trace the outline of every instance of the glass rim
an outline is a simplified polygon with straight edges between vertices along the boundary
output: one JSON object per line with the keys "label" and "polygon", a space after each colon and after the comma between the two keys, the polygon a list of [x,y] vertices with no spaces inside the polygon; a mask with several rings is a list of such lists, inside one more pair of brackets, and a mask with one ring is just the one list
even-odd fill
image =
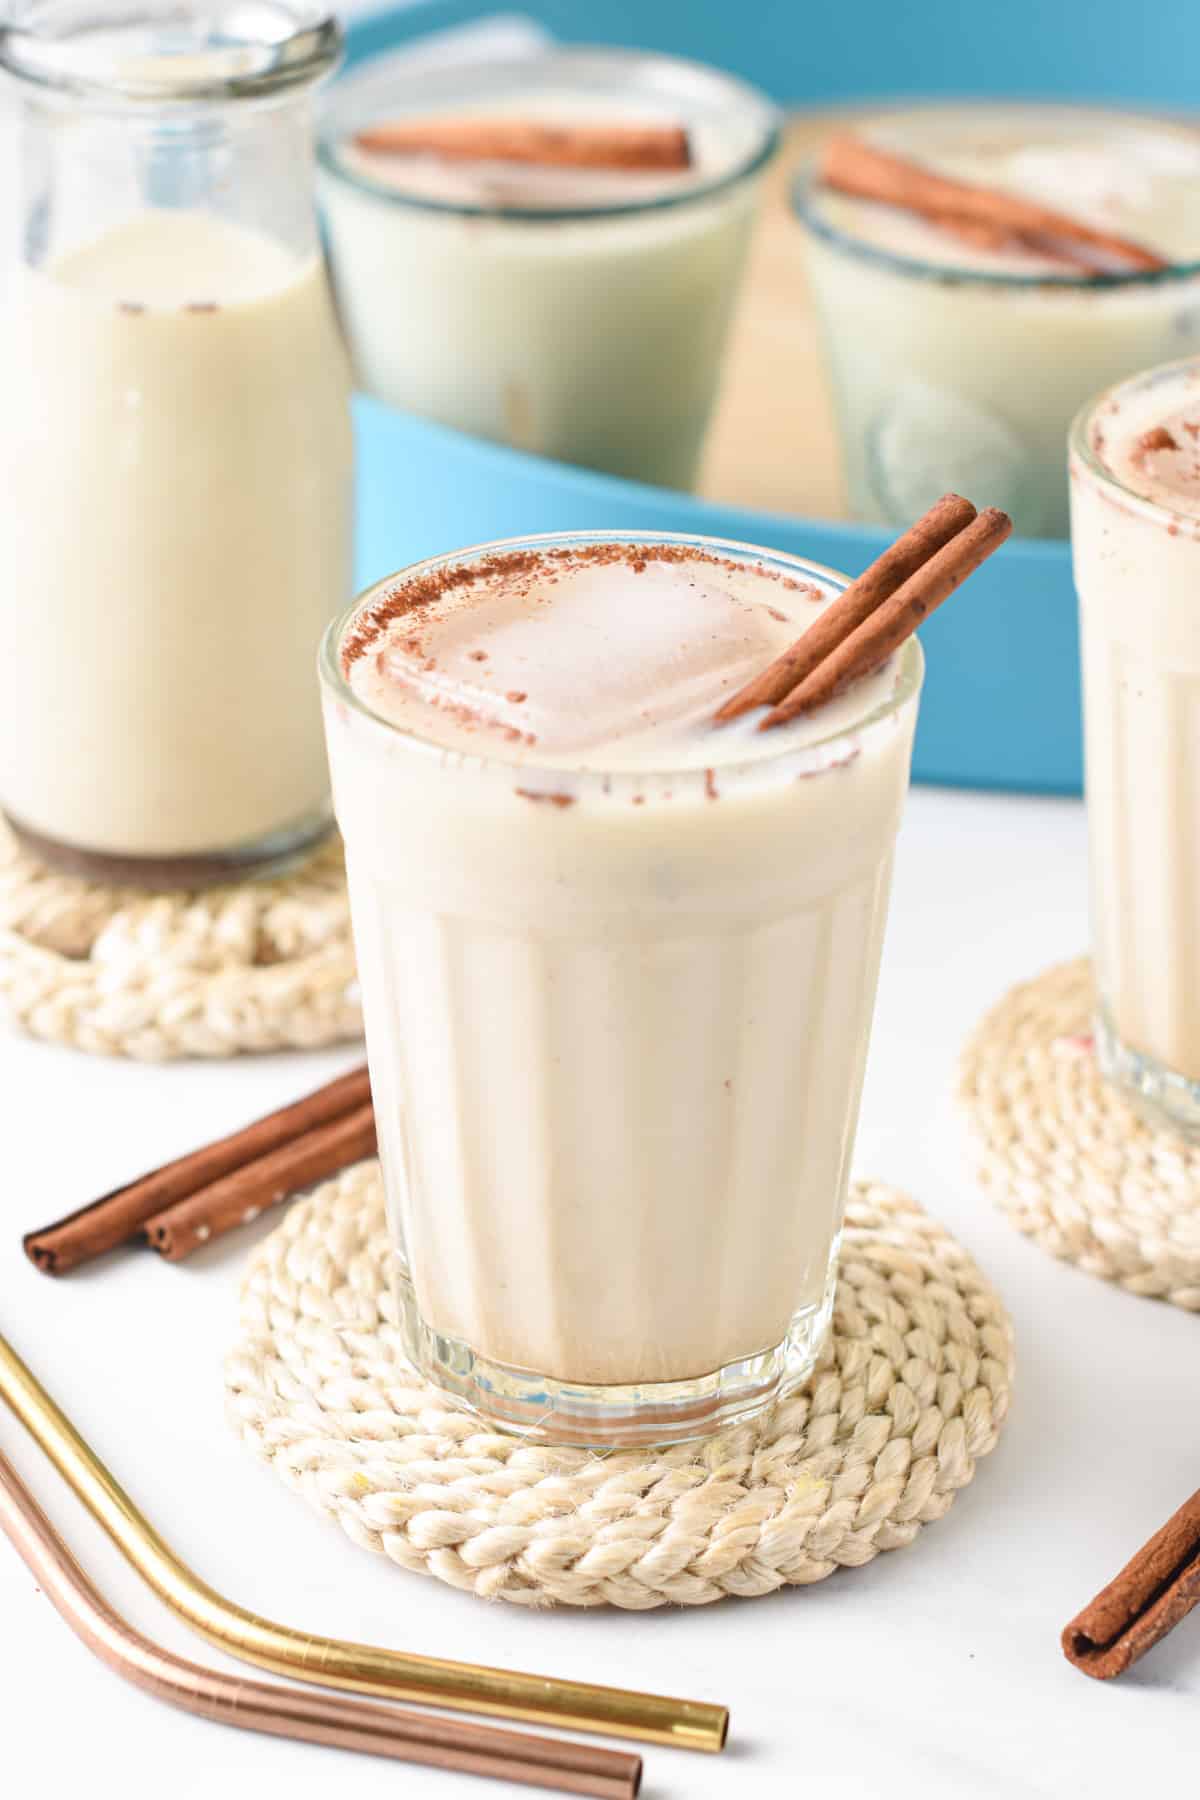
{"label": "glass rim", "polygon": [[1189,372],[1200,378],[1200,355],[1192,355],[1139,371],[1112,384],[1084,404],[1075,415],[1068,434],[1069,457],[1073,468],[1079,466],[1099,486],[1116,494],[1127,508],[1157,522],[1169,525],[1184,520],[1194,525],[1197,515],[1145,495],[1121,479],[1097,453],[1092,442],[1094,422],[1109,405],[1126,394],[1150,388],[1160,383],[1167,385]]}
{"label": "glass rim", "polygon": [[854,256],[910,278],[932,282],[1018,292],[1102,292],[1162,286],[1200,276],[1200,257],[1160,268],[1078,274],[1056,274],[1044,272],[995,271],[946,262],[936,262],[871,243],[823,217],[817,197],[822,190],[816,177],[820,157],[812,154],[798,166],[789,188],[790,204],[795,217],[812,235]]}
{"label": "glass rim", "polygon": [[694,59],[610,46],[565,46],[533,58],[517,57],[456,64],[451,72],[467,81],[476,73],[528,67],[547,59],[594,58],[597,62],[632,63],[643,60],[696,74],[752,102],[761,115],[758,141],[750,152],[732,167],[708,181],[679,192],[659,193],[645,198],[554,207],[542,207],[449,200],[409,193],[348,165],[338,156],[339,145],[350,129],[343,123],[335,133],[332,119],[323,120],[317,135],[316,159],[323,172],[348,187],[405,210],[463,218],[483,218],[530,224],[606,219],[661,212],[706,200],[758,174],[773,158],[783,141],[780,113],[760,90],[732,75]]}
{"label": "glass rim", "polygon": [[[296,28],[274,39],[229,39],[179,53],[151,50],[124,58],[111,46],[93,40],[84,20],[53,33],[44,27],[56,17],[51,5],[37,13],[28,24],[0,21],[0,72],[20,83],[67,99],[163,107],[269,97],[320,80],[336,66],[343,54],[343,32],[334,12],[311,10],[306,16],[283,5],[277,8],[281,21],[291,17]],[[220,14],[210,22],[216,32]]]}
{"label": "glass rim", "polygon": [[[353,688],[342,667],[340,651],[346,633],[365,607],[377,596],[440,569],[476,561],[495,552],[549,549],[604,543],[627,545],[675,545],[735,556],[816,580],[840,593],[852,578],[811,559],[738,540],[692,533],[611,529],[585,529],[500,538],[421,559],[370,584],[325,628],[317,657],[321,688],[376,729],[421,755],[453,759],[454,766],[484,772],[527,771],[531,777],[568,779],[629,786],[668,780],[706,792],[710,770],[698,765],[606,769],[597,766],[523,759],[496,751],[483,754],[453,748],[394,722],[368,705]],[[711,768],[720,776],[746,778],[799,767],[817,772],[837,762],[830,753],[848,740],[876,734],[920,694],[925,657],[915,634],[900,647],[896,683],[885,699],[851,723],[801,745],[782,745],[770,754],[715,761]]]}

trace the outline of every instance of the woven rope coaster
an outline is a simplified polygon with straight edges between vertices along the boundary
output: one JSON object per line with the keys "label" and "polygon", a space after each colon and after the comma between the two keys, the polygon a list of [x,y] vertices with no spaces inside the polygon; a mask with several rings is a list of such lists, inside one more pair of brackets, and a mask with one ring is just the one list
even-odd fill
{"label": "woven rope coaster", "polygon": [[1091,1039],[1092,991],[1090,963],[1083,959],[1057,966],[1013,990],[984,1019],[966,1046],[960,1068],[960,1098],[967,1114],[979,1178],[1017,1226],[1053,1254],[1137,1294],[1161,1298],[1200,1312],[1200,1149],[1148,1126],[1099,1072]]}
{"label": "woven rope coaster", "polygon": [[786,1585],[807,1584],[912,1542],[923,1525],[943,1517],[995,1441],[1008,1404],[1012,1360],[1010,1323],[1001,1302],[963,1250],[909,1198],[883,1186],[858,1184],[848,1210],[832,1339],[808,1384],[765,1416],[698,1443],[604,1454],[529,1445],[490,1428],[411,1371],[398,1346],[378,1164],[362,1163],[296,1206],[254,1256],[244,1285],[241,1335],[225,1371],[230,1419],[247,1444],[315,1507],[337,1521],[356,1543],[458,1588],[531,1606],[612,1604],[632,1610],[768,1593]]}
{"label": "woven rope coaster", "polygon": [[293,874],[271,880],[169,895],[103,886],[52,872],[23,852],[0,824],[0,1009],[34,1036],[93,1052],[153,1060],[320,1046],[362,1035],[341,845],[335,837]]}

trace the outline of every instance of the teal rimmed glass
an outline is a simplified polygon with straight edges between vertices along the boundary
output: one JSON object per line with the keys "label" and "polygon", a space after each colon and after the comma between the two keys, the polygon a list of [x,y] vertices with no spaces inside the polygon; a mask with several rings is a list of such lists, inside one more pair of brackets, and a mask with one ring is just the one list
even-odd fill
{"label": "teal rimmed glass", "polygon": [[[973,256],[947,236],[945,258],[934,258],[923,241],[878,242],[897,210],[824,193],[816,159],[802,167],[792,184],[792,209],[804,233],[808,270],[838,424],[850,506],[855,517],[885,525],[905,525],[948,488],[1006,509],[1023,537],[1067,537],[1066,439],[1070,420],[1091,394],[1144,368],[1200,350],[1200,258],[1177,261],[1162,269],[1088,273],[989,264],[988,250]],[[968,102],[877,115],[861,127],[888,148],[921,163],[942,155],[953,170],[956,153],[977,144],[1045,161],[1082,156],[1103,171],[1119,136],[1178,144],[1178,172],[1165,175],[1186,204],[1186,176],[1193,163],[1200,182],[1200,137],[1175,123],[1094,108]]]}
{"label": "teal rimmed glass", "polygon": [[[326,234],[343,323],[360,386],[379,401],[513,448],[665,487],[688,490],[694,482],[712,409],[764,171],[780,140],[776,111],[761,94],[732,77],[679,59],[631,51],[575,49],[405,73],[403,56],[365,64],[331,93],[320,132],[319,177]],[[354,147],[354,132],[382,119],[423,115],[517,114],[539,119],[668,120],[687,129],[694,148],[692,167],[675,172],[533,171],[476,175],[464,165],[377,162]]]}

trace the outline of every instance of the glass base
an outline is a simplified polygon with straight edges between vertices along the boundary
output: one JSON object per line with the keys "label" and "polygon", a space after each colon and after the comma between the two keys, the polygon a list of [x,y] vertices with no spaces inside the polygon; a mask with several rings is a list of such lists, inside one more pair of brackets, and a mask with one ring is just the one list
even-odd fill
{"label": "glass base", "polygon": [[708,1435],[756,1416],[810,1375],[830,1327],[833,1305],[833,1282],[822,1303],[795,1314],[787,1337],[775,1347],[726,1365],[706,1375],[673,1382],[594,1385],[559,1380],[493,1362],[463,1342],[434,1331],[421,1317],[408,1275],[400,1271],[396,1279],[401,1331],[406,1354],[416,1369],[496,1427],[536,1442],[613,1449],[674,1443]]}
{"label": "glass base", "polygon": [[94,850],[53,839],[34,830],[6,811],[2,816],[21,847],[51,869],[105,885],[188,890],[269,877],[287,872],[313,852],[333,828],[332,815],[326,811],[253,842],[227,850],[166,856],[136,856]]}
{"label": "glass base", "polygon": [[1135,1111],[1154,1129],[1180,1135],[1194,1142],[1200,1141],[1200,1084],[1171,1070],[1153,1058],[1123,1043],[1102,1006],[1097,1013],[1094,1026],[1098,1063],[1103,1075],[1120,1089]]}

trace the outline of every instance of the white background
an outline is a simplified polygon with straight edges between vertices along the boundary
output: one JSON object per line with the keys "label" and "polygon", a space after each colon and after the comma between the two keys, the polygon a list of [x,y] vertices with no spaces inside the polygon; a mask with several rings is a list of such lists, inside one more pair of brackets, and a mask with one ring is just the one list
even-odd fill
{"label": "white background", "polygon": [[[1199,1483],[1196,1317],[1110,1289],[1022,1240],[972,1185],[950,1096],[957,1048],[978,1016],[1009,984],[1086,945],[1084,823],[1079,804],[915,790],[903,830],[856,1167],[910,1189],[960,1236],[1001,1290],[1015,1319],[1019,1365],[1013,1409],[999,1446],[949,1513],[907,1549],[807,1589],[692,1611],[529,1614],[461,1595],[359,1550],[251,1457],[224,1424],[221,1361],[234,1329],[237,1279],[249,1245],[246,1233],[175,1269],[134,1251],[57,1283],[34,1273],[19,1250],[20,1233],[315,1084],[354,1054],[148,1069],[0,1037],[7,1167],[0,1195],[0,1325],[185,1558],[224,1592],[269,1615],[314,1630],[422,1651],[722,1701],[732,1708],[731,1748],[719,1759],[648,1749],[646,1793],[654,1799],[811,1795],[932,1800],[1003,1796],[1137,1796],[1152,1769],[1161,1791],[1195,1792],[1200,1612],[1119,1684],[1095,1684],[1068,1667],[1057,1645],[1060,1627]],[[219,1789],[232,1796],[427,1795],[442,1800],[488,1791],[477,1781],[238,1734],[180,1716],[128,1689],[83,1652],[0,1540],[0,1796],[120,1791],[125,1800],[197,1800]],[[145,1594],[8,1415],[0,1412],[0,1440],[90,1569],[131,1617],[189,1654],[217,1659]]]}

